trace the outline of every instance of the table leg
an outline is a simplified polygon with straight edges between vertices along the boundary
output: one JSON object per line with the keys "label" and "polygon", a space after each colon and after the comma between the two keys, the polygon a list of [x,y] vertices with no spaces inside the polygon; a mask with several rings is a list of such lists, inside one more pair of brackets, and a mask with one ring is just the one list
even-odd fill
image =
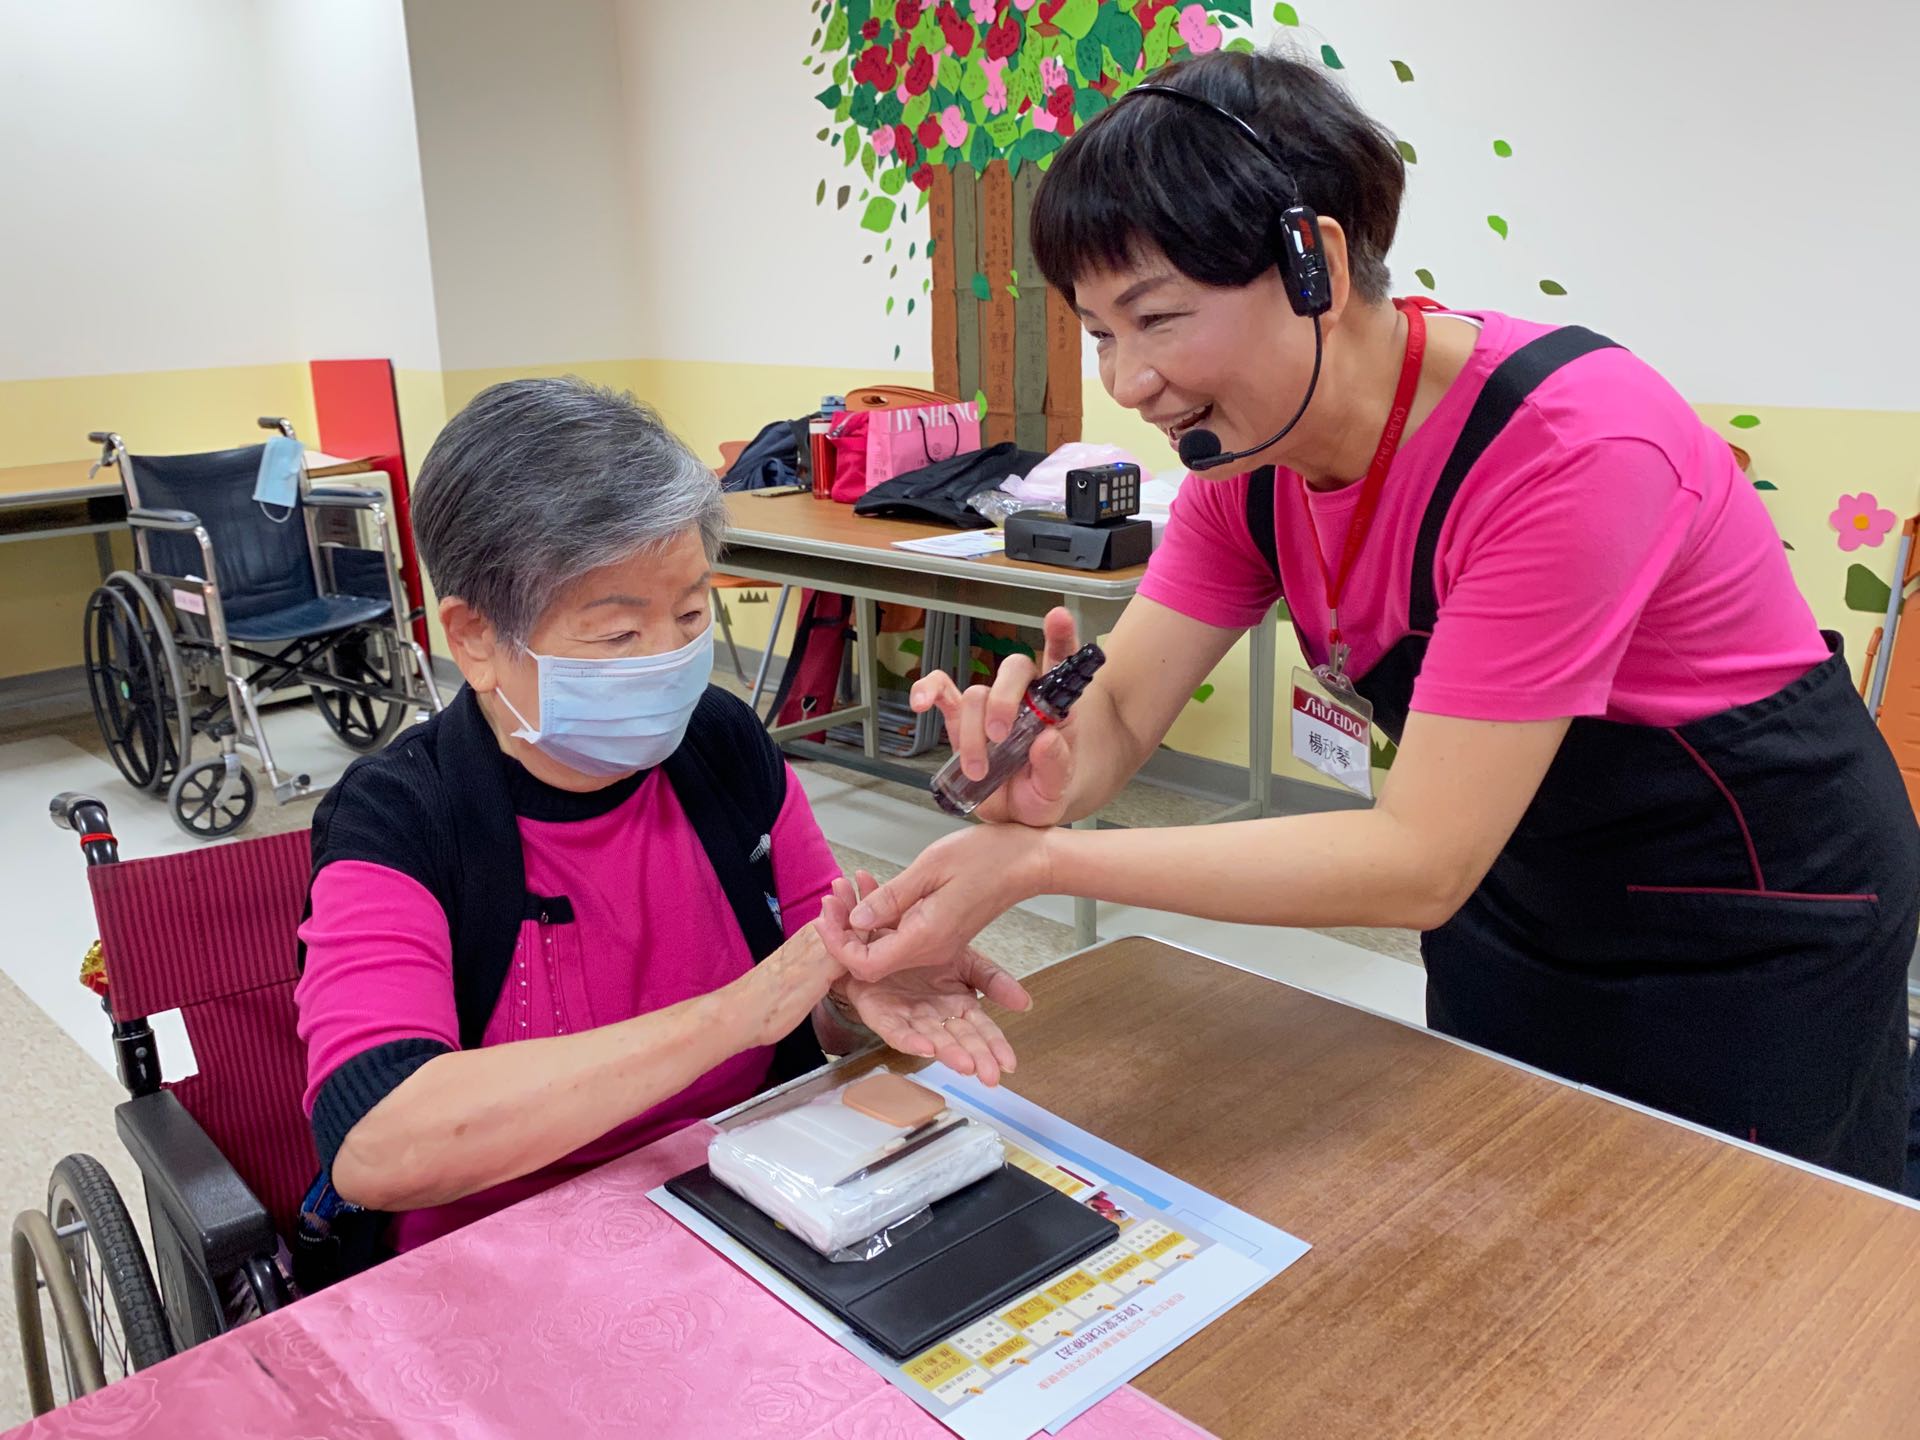
{"label": "table leg", "polygon": [[100,577],[104,580],[117,569],[113,552],[110,532],[96,531],[93,536],[94,545]]}
{"label": "table leg", "polygon": [[1270,607],[1249,636],[1249,801],[1255,817],[1264,817],[1270,813],[1275,718],[1276,646],[1276,610]]}
{"label": "table leg", "polygon": [[[1073,901],[1074,924],[1074,947],[1082,950],[1098,941],[1098,906],[1096,901],[1076,894]],[[1084,644],[1098,638],[1090,631],[1084,606],[1079,597],[1065,596],[1062,601],[1073,619],[1077,643]],[[1099,819],[1092,815],[1072,822],[1072,829],[1099,829]]]}
{"label": "table leg", "polygon": [[876,642],[877,604],[871,597],[856,595],[855,600],[856,664],[861,702],[867,712],[863,725],[863,752],[868,759],[878,758],[879,750],[880,715],[878,706]]}

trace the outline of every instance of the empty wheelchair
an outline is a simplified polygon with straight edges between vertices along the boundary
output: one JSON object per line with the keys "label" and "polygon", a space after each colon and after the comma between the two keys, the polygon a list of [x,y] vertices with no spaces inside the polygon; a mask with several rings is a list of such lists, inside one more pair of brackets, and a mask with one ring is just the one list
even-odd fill
{"label": "empty wheelchair", "polygon": [[[53,1169],[46,1209],[21,1213],[12,1232],[12,1279],[30,1399],[36,1415],[292,1301],[291,1254],[299,1240],[302,1202],[319,1167],[302,1104],[306,1053],[295,1029],[296,933],[306,897],[311,837],[304,830],[121,863],[104,804],[86,795],[62,794],[51,803],[55,824],[80,833],[99,928],[104,992],[120,1078],[131,1097],[116,1108],[116,1129],[142,1173],[153,1250],[149,1259],[112,1178],[92,1155],[69,1155]],[[180,1009],[199,1073],[166,1083],[148,1015]]]}
{"label": "empty wheelchair", "polygon": [[[181,456],[133,456],[116,433],[95,432],[88,438],[103,447],[96,469],[112,466],[121,478],[135,543],[136,569],[112,573],[90,596],[84,615],[84,659],[95,717],[115,765],[135,787],[165,795],[177,825],[201,839],[230,835],[244,826],[255,808],[255,784],[237,751],[255,753],[279,803],[310,791],[310,777],[277,768],[262,721],[261,706],[276,693],[306,686],[333,734],[356,751],[378,750],[420,709],[442,706],[423,652],[406,631],[408,613],[385,496],[376,488],[311,484],[303,467],[285,513],[254,498],[265,446]],[[262,418],[260,425],[293,439],[293,428],[285,419]],[[195,760],[195,741],[202,737],[215,753]],[[363,517],[374,527],[370,544],[357,522]]]}

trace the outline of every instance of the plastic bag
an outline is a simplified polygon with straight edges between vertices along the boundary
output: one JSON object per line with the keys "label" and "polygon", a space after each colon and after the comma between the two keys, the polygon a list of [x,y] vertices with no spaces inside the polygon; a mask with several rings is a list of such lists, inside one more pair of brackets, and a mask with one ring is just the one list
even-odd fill
{"label": "plastic bag", "polygon": [[1043,503],[1024,502],[1002,487],[977,493],[967,500],[967,506],[982,515],[998,528],[1004,528],[1006,521],[1012,514],[1027,510],[1042,510],[1065,515],[1064,493],[1054,501]]}
{"label": "plastic bag", "polygon": [[[878,1120],[841,1103],[845,1084],[797,1106],[718,1134],[710,1144],[708,1159],[713,1176],[822,1254],[836,1259],[861,1260],[884,1252],[927,1207],[1004,1164],[1004,1145],[996,1130],[946,1109],[916,1132]],[[885,1165],[876,1164],[904,1145],[915,1148]],[[870,1166],[872,1172],[858,1179],[849,1178]]]}
{"label": "plastic bag", "polygon": [[[1017,501],[1015,508],[1048,508],[1064,513],[1066,476],[1070,470],[1122,463],[1140,464],[1135,456],[1116,445],[1072,442],[1059,447],[1024,477],[1009,480],[1001,489]],[[1144,475],[1148,468],[1141,466]]]}

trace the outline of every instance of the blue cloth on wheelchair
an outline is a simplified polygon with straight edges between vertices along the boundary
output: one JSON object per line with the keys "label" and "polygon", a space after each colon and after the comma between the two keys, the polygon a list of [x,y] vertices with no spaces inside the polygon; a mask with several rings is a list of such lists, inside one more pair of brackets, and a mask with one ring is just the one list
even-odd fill
{"label": "blue cloth on wheelchair", "polygon": [[297,503],[299,479],[302,471],[304,447],[297,439],[279,436],[267,441],[263,447],[253,493],[255,501],[290,510]]}
{"label": "blue cloth on wheelchair", "polygon": [[316,636],[385,618],[391,613],[391,601],[366,597],[329,595],[312,597],[289,606],[228,621],[229,636],[242,643],[263,644]]}

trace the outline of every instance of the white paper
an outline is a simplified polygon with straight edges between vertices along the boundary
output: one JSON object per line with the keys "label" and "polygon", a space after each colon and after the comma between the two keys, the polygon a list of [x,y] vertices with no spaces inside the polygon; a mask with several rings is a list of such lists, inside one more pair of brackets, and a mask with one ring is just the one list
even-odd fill
{"label": "white paper", "polygon": [[963,531],[950,535],[935,536],[922,539],[893,542],[893,547],[909,552],[953,558],[972,558],[1001,553],[1004,549],[1004,534],[996,529]]}

